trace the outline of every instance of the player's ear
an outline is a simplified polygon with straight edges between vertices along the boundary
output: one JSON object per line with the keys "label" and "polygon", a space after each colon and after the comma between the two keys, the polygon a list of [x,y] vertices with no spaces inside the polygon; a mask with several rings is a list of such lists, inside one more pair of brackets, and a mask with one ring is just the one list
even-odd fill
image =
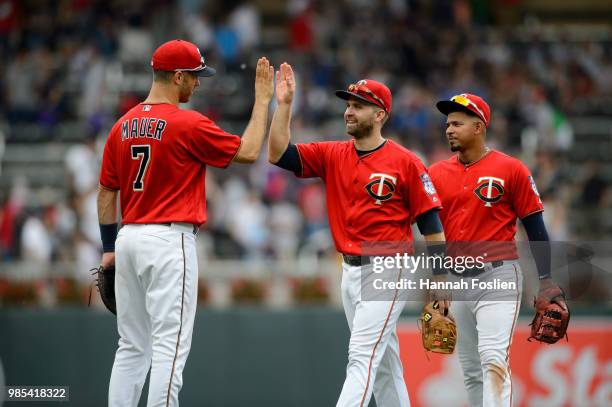
{"label": "player's ear", "polygon": [[184,75],[185,75],[184,72],[180,71],[175,71],[172,78],[172,82],[177,85],[181,85],[182,84]]}
{"label": "player's ear", "polygon": [[376,113],[376,119],[382,124],[384,124],[386,121],[387,113],[382,109],[378,109]]}

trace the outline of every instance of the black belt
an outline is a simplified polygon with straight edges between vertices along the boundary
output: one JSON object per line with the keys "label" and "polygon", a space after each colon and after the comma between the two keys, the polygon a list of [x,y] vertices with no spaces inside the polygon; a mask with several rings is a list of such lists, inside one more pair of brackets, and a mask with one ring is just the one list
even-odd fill
{"label": "black belt", "polygon": [[[193,227],[193,231],[191,232],[195,235],[196,235],[198,231],[198,227],[196,225],[192,225]],[[169,227],[172,226],[172,223],[160,223],[160,225],[167,226]]]}
{"label": "black belt", "polygon": [[485,272],[485,271],[493,269],[504,265],[504,260],[498,260],[496,261],[490,262],[491,266],[490,267],[476,268],[466,269],[461,273],[457,272],[452,269],[449,271],[453,274],[460,277],[474,277],[479,275]]}
{"label": "black belt", "polygon": [[367,265],[371,263],[370,257],[369,256],[365,256],[351,255],[342,254],[343,260],[345,263],[351,266],[360,266]]}

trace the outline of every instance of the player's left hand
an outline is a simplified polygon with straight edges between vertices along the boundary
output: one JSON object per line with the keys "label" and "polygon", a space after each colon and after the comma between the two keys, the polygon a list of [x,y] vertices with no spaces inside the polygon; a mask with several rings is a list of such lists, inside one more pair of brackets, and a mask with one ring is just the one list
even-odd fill
{"label": "player's left hand", "polygon": [[531,324],[531,334],[528,340],[534,339],[538,341],[553,344],[564,337],[567,337],[567,330],[570,318],[570,312],[566,302],[564,291],[550,279],[545,279],[540,281],[540,288],[537,296],[534,300],[535,314],[534,318]]}
{"label": "player's left hand", "polygon": [[[439,305],[440,313],[447,316],[449,312],[451,303],[451,293],[447,290],[440,289],[436,290],[429,290],[428,295],[428,302],[438,301]],[[432,278],[437,282],[446,281],[446,275],[437,275]]]}
{"label": "player's left hand", "polygon": [[454,319],[451,315],[447,315],[442,312],[441,303],[436,301],[425,304],[418,322],[421,333],[423,346],[428,351],[445,354],[450,354],[454,352],[457,338],[457,328]]}
{"label": "player's left hand", "polygon": [[100,265],[105,268],[108,268],[115,265],[115,253],[113,252],[105,252],[107,253],[103,253]]}
{"label": "player's left hand", "polygon": [[[551,278],[547,278],[540,281],[539,290],[538,294],[538,298],[545,296],[545,293],[554,292],[559,289],[558,285]],[[559,294],[550,301],[556,303],[560,306],[567,311],[568,309],[564,294]]]}
{"label": "player's left hand", "polygon": [[438,301],[440,309],[440,313],[446,316],[449,314],[450,306],[451,305],[450,294],[444,290],[432,290],[429,297],[430,301]]}
{"label": "player's left hand", "polygon": [[[99,292],[103,303],[110,312],[116,315],[116,301],[114,285],[115,279],[114,252],[113,255],[113,262],[107,266],[101,265],[97,268],[91,269],[93,275],[96,277],[95,284]],[[89,303],[91,303],[91,289],[90,287]],[[110,254],[109,252],[104,254]]]}
{"label": "player's left hand", "polygon": [[292,102],[295,90],[295,83],[294,74],[291,65],[286,62],[280,65],[280,70],[276,72],[276,97],[278,105],[285,104],[291,104]]}

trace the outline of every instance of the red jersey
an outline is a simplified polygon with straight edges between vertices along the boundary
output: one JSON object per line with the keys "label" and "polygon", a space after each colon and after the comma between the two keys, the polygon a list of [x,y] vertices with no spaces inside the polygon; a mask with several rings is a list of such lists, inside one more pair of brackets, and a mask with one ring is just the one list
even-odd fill
{"label": "red jersey", "polygon": [[100,184],[107,189],[120,190],[120,198],[123,224],[183,222],[201,225],[206,221],[205,181],[206,166],[227,167],[237,152],[241,141],[240,137],[225,132],[212,121],[198,112],[180,109],[173,104],[139,104],[116,122],[109,134],[104,151],[100,180]]}
{"label": "red jersey", "polygon": [[383,146],[361,157],[357,153],[353,141],[320,142],[305,144],[297,144],[302,166],[301,178],[320,177],[326,185],[328,215],[331,231],[337,250],[342,253],[352,255],[362,255],[362,249],[370,243],[383,242],[412,242],[412,232],[411,225],[417,216],[441,204],[425,167],[416,155],[391,140],[387,140]]}
{"label": "red jersey", "polygon": [[[479,249],[470,254],[480,255],[487,253],[487,261],[517,259],[517,254],[514,239],[517,227],[516,220],[544,210],[533,178],[525,165],[518,160],[500,152],[492,150],[481,159],[469,165],[462,164],[456,156],[432,165],[429,170],[431,177],[441,199],[443,208],[439,213],[444,229],[446,240],[450,242],[478,242]],[[485,245],[481,242],[511,242],[513,244]]]}

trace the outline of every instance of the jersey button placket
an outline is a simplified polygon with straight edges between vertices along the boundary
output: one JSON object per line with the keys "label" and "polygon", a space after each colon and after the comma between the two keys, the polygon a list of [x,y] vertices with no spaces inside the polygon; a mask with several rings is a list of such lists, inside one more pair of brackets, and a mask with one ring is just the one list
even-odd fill
{"label": "jersey button placket", "polygon": [[[357,186],[359,182],[358,178],[356,175],[355,178],[353,180],[354,190],[353,188],[353,199],[351,201],[351,205],[355,206],[356,201],[354,198],[354,197],[358,196],[359,192],[359,187]],[[361,162],[360,160],[359,163]]]}
{"label": "jersey button placket", "polygon": [[[464,193],[466,193],[468,188],[467,185],[468,179],[467,172],[469,168],[470,167],[465,167],[465,170],[463,174],[464,174],[461,181],[462,181]],[[466,211],[465,207],[461,207],[461,214],[465,214]],[[461,229],[459,233],[462,237],[464,234],[464,229]],[[462,224],[463,222],[464,224],[467,220],[464,216]]]}
{"label": "jersey button placket", "polygon": [[[468,187],[468,177],[466,172],[464,172],[461,180],[461,184],[463,184],[463,190],[464,192],[467,191]],[[467,167],[466,170],[467,172]]]}

